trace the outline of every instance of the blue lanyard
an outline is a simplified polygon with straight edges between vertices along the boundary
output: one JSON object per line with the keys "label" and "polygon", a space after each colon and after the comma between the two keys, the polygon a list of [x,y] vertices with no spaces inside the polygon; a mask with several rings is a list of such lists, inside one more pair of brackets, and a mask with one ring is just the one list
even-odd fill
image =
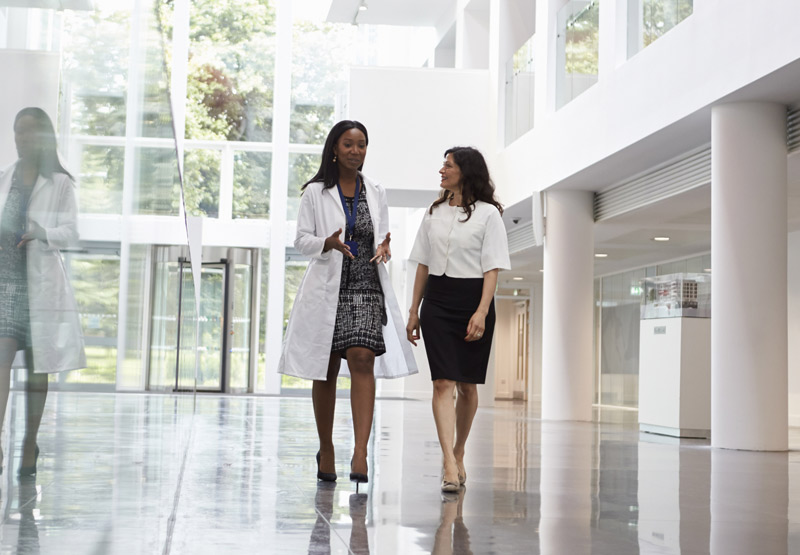
{"label": "blue lanyard", "polygon": [[346,218],[346,239],[351,240],[355,231],[355,226],[357,215],[357,210],[360,193],[360,182],[357,176],[356,181],[356,189],[353,204],[352,213],[348,209],[347,204],[340,185],[337,182],[337,187],[341,202]]}

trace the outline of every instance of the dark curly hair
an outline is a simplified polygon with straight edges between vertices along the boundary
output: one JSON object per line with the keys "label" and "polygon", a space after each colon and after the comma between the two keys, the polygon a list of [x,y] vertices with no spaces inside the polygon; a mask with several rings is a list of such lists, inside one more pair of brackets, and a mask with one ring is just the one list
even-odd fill
{"label": "dark curly hair", "polygon": [[[338,164],[333,161],[334,157],[334,147],[337,143],[340,137],[347,131],[354,128],[360,130],[364,135],[368,146],[369,141],[367,129],[362,123],[354,120],[343,120],[334,125],[327,137],[323,150],[322,157],[319,169],[313,177],[300,188],[303,190],[311,183],[316,182],[322,182],[325,188],[330,188],[335,186],[339,180],[339,171]],[[361,172],[363,165],[357,169]]]}
{"label": "dark curly hair", "polygon": [[[444,158],[451,154],[461,173],[462,197],[463,208],[466,212],[466,222],[470,218],[476,202],[481,201],[491,204],[497,208],[502,215],[503,207],[494,196],[495,188],[484,158],[478,149],[470,147],[453,147],[445,151]],[[449,200],[453,196],[450,191],[443,189],[439,197],[431,206],[429,211],[430,215],[437,206]]]}

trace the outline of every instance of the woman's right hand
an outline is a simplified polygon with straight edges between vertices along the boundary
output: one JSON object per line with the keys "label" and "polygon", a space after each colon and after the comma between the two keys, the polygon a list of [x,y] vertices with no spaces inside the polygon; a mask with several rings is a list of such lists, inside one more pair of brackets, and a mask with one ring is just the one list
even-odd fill
{"label": "woman's right hand", "polygon": [[349,246],[344,243],[339,239],[339,235],[343,232],[341,228],[325,239],[323,252],[327,252],[331,250],[336,250],[351,259],[355,258],[351,252]]}
{"label": "woman's right hand", "polygon": [[420,340],[420,324],[418,314],[414,312],[410,312],[408,322],[406,327],[407,335],[407,339],[415,346],[417,345],[416,341]]}

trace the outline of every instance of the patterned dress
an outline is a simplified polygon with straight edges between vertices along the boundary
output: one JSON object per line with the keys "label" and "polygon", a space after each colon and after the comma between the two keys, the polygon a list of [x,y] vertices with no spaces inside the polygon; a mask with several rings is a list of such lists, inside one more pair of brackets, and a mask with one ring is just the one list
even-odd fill
{"label": "patterned dress", "polygon": [[[345,359],[348,347],[367,347],[378,356],[386,352],[382,331],[383,322],[386,318],[384,310],[384,300],[376,263],[369,261],[374,255],[374,232],[364,186],[361,184],[353,240],[358,243],[358,255],[352,260],[348,257],[343,257],[341,280],[332,347],[332,352],[340,352]],[[352,211],[353,197],[345,197],[349,212]]]}
{"label": "patterned dress", "polygon": [[16,339],[18,351],[27,347],[29,333],[29,315],[26,248],[16,248],[25,230],[28,202],[33,188],[24,186],[19,175],[15,172],[0,221],[0,280],[0,337]]}

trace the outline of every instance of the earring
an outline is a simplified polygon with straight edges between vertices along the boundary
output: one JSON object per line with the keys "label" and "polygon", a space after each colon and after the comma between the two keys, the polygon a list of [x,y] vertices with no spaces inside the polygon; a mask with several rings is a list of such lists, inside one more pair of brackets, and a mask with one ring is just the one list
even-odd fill
{"label": "earring", "polygon": [[337,161],[337,157],[334,153],[333,162],[336,163]]}

